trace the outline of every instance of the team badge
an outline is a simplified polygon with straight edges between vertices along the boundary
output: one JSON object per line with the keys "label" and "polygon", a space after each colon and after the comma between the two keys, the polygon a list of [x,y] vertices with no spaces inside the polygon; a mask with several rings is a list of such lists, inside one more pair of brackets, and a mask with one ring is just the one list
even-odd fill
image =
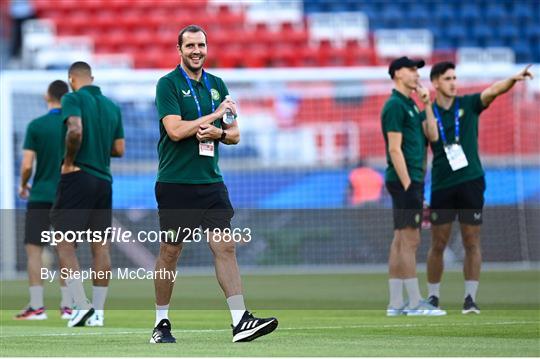
{"label": "team badge", "polygon": [[212,88],[211,91],[212,99],[215,101],[219,101],[221,97],[220,98],[220,94],[216,89]]}
{"label": "team badge", "polygon": [[185,90],[181,90],[181,91],[183,95],[183,97],[190,97],[191,95],[190,90],[184,91]]}

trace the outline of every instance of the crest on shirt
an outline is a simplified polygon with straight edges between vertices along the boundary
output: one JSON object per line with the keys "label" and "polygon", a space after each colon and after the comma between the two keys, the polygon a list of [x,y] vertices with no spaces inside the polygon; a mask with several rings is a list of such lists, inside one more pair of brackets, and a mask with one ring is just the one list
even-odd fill
{"label": "crest on shirt", "polygon": [[181,90],[181,91],[183,95],[183,97],[190,97],[191,95],[190,90],[184,91],[185,90]]}
{"label": "crest on shirt", "polygon": [[464,109],[460,108],[458,112],[458,116],[461,117],[464,115]]}
{"label": "crest on shirt", "polygon": [[219,101],[221,97],[220,98],[220,94],[216,89],[212,88],[211,91],[212,99],[215,101]]}

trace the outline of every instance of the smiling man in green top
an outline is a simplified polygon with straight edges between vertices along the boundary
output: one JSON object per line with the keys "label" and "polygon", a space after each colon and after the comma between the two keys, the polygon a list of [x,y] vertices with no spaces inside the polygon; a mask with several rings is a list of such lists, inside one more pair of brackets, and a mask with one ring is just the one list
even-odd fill
{"label": "smiling man in green top", "polygon": [[[47,114],[31,121],[27,128],[23,146],[23,158],[21,164],[19,195],[22,199],[28,199],[25,221],[25,235],[24,240],[27,257],[27,271],[29,282],[30,304],[14,318],[18,320],[39,320],[47,318],[43,298],[43,281],[40,274],[42,266],[42,254],[45,243],[41,242],[41,232],[50,230],[49,212],[52,206],[60,177],[60,168],[63,155],[63,123],[61,115],[61,99],[68,91],[68,85],[64,81],[56,80],[49,85],[45,98],[49,110]],[[62,300],[60,308],[62,319],[69,319],[71,315],[71,298],[68,294],[63,279],[59,280],[61,285]],[[36,162],[32,187],[29,183]]]}
{"label": "smiling man in green top", "polygon": [[[424,66],[424,60],[415,61],[404,56],[390,63],[389,73],[395,85],[391,95],[382,109],[382,130],[386,146],[387,166],[385,177],[387,188],[392,198],[394,229],[394,237],[391,245],[389,259],[389,281],[390,299],[386,316],[411,315],[442,315],[446,313],[432,306],[421,298],[416,271],[416,252],[420,242],[421,215],[423,206],[423,194],[427,140],[432,141],[437,140],[437,131],[428,90],[421,86],[417,69]],[[426,116],[424,117],[410,96],[415,90],[426,108]],[[407,291],[409,302],[406,307],[403,298],[403,286]]]}
{"label": "smiling man in green top", "polygon": [[[110,158],[124,156],[124,135],[120,110],[118,106],[102,94],[101,89],[94,85],[91,67],[86,62],[75,62],[68,68],[69,82],[74,92],[65,95],[62,99],[62,118],[66,124],[65,143],[65,152],[56,199],[51,214],[51,221],[55,231],[98,231],[103,234],[112,225],[112,177],[110,169]],[[68,323],[68,327],[79,326],[103,326],[103,310],[110,277],[93,278],[93,297],[92,304],[88,302],[81,278],[66,278],[66,284],[76,307],[72,316]],[[95,242],[90,244],[92,249],[92,269],[98,273],[108,273],[111,268],[109,251],[110,243]],[[61,267],[76,271],[80,271],[74,242],[61,241],[57,246]]]}
{"label": "smiling man in green top", "polygon": [[480,232],[484,202],[485,180],[478,150],[478,126],[480,113],[492,103],[496,97],[507,92],[518,82],[533,77],[528,66],[513,77],[495,83],[480,93],[462,96],[457,96],[455,65],[450,62],[442,62],[434,65],[429,76],[436,91],[436,101],[433,105],[433,110],[437,120],[439,132],[439,140],[431,143],[433,154],[431,200],[432,243],[428,254],[427,269],[429,296],[428,301],[438,308],[440,295],[439,289],[443,271],[443,252],[449,240],[453,222],[457,216],[460,223],[463,244],[465,249],[464,269],[465,287],[464,303],[462,313],[481,313],[475,301],[479,280],[481,263]]}
{"label": "smiling man in green top", "polygon": [[[159,165],[155,192],[158,205],[161,230],[173,232],[173,238],[161,243],[155,271],[176,271],[178,259],[182,249],[182,242],[186,232],[191,233],[200,227],[210,233],[220,232],[231,227],[231,220],[234,212],[218,164],[220,143],[232,145],[239,143],[240,135],[236,120],[223,118],[229,111],[231,116],[236,115],[236,105],[228,96],[227,88],[221,79],[203,70],[207,52],[207,39],[205,31],[197,25],[190,25],[181,30],[178,36],[177,48],[182,62],[172,71],[159,79],[156,91],[156,104],[159,116],[160,139],[158,145]],[[246,309],[242,292],[242,285],[236,258],[234,241],[223,241],[220,235],[206,239],[214,256],[217,279],[227,299],[233,323],[233,342],[249,341],[273,331],[278,325],[276,318],[255,318]],[[168,318],[168,310],[174,284],[169,276],[155,277],[156,315],[155,326],[150,343],[176,343],[175,339],[171,333],[171,324]],[[180,235],[176,241],[175,233]]]}

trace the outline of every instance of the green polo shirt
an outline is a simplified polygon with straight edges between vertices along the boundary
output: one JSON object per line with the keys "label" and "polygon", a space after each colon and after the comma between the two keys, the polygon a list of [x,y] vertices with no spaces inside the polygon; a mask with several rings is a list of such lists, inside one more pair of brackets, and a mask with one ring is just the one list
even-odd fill
{"label": "green polo shirt", "polygon": [[385,173],[385,181],[399,181],[399,178],[391,160],[388,148],[388,132],[398,132],[402,133],[402,144],[401,146],[409,175],[412,181],[423,182],[425,171],[424,159],[425,159],[427,140],[424,134],[422,123],[425,119],[425,114],[421,113],[414,101],[393,88],[391,95],[386,102],[383,108],[381,116],[382,122],[382,129],[385,142],[385,146],[387,162],[387,167]]}
{"label": "green polo shirt", "polygon": [[60,109],[52,109],[49,113],[30,122],[27,128],[23,145],[23,149],[28,150],[33,150],[36,154],[36,165],[35,172],[29,198],[29,202],[54,202],[57,186],[60,179],[60,169],[64,151],[64,127]]}
{"label": "green polo shirt", "polygon": [[[168,115],[180,115],[183,121],[191,121],[199,118],[195,99],[185,78],[178,67],[158,80],[156,91],[156,104],[160,122],[159,126],[160,132],[160,139],[158,145],[159,162],[157,180],[159,182],[187,184],[201,184],[222,182],[223,180],[218,164],[219,156],[219,140],[214,140],[215,150],[214,157],[203,156],[199,155],[199,142],[195,135],[176,142],[170,139],[161,120]],[[229,93],[227,87],[221,79],[206,72],[211,90],[207,89],[202,76],[200,81],[190,80],[200,104],[202,116],[212,113],[210,91],[211,92],[215,110]],[[220,128],[222,120],[216,120],[213,125]]]}
{"label": "green polo shirt", "polygon": [[[485,108],[482,103],[480,93],[469,95],[456,97],[459,103],[460,137],[460,141],[469,165],[456,171],[452,171],[444,150],[442,139],[439,133],[439,141],[430,144],[433,153],[432,172],[432,191],[450,187],[461,183],[481,177],[484,173],[480,160],[478,150],[478,133],[479,115]],[[451,143],[455,143],[455,108],[456,100],[455,100],[447,111],[434,103],[433,107],[437,106],[437,109],[441,118],[447,141]]]}
{"label": "green polo shirt", "polygon": [[111,151],[115,140],[124,138],[124,132],[122,123],[121,114],[119,107],[101,93],[100,87],[90,85],[80,88],[78,91],[66,94],[62,98],[62,117],[65,121],[71,116],[81,117],[83,130],[82,137],[82,143],[75,159],[75,165],[79,167],[84,171],[99,178],[112,182],[112,177],[110,169],[110,165]]}

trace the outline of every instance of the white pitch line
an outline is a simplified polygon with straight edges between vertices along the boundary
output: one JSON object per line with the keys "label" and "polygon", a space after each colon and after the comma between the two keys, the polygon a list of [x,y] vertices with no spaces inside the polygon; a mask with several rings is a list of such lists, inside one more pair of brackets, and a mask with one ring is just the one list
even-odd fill
{"label": "white pitch line", "polygon": [[[414,323],[392,324],[372,324],[362,325],[340,326],[299,327],[279,328],[280,331],[319,330],[335,330],[352,329],[375,328],[399,328],[422,327],[449,327],[472,326],[488,326],[509,325],[540,324],[538,321],[506,321],[504,322],[467,323]],[[61,333],[26,334],[10,335],[2,335],[0,338],[29,337],[38,337],[79,336],[89,336],[93,335],[102,336],[116,335],[137,334],[151,334],[149,330],[141,330],[135,331],[88,332]],[[178,329],[177,333],[213,333],[230,331],[230,329],[198,329],[184,330]]]}

